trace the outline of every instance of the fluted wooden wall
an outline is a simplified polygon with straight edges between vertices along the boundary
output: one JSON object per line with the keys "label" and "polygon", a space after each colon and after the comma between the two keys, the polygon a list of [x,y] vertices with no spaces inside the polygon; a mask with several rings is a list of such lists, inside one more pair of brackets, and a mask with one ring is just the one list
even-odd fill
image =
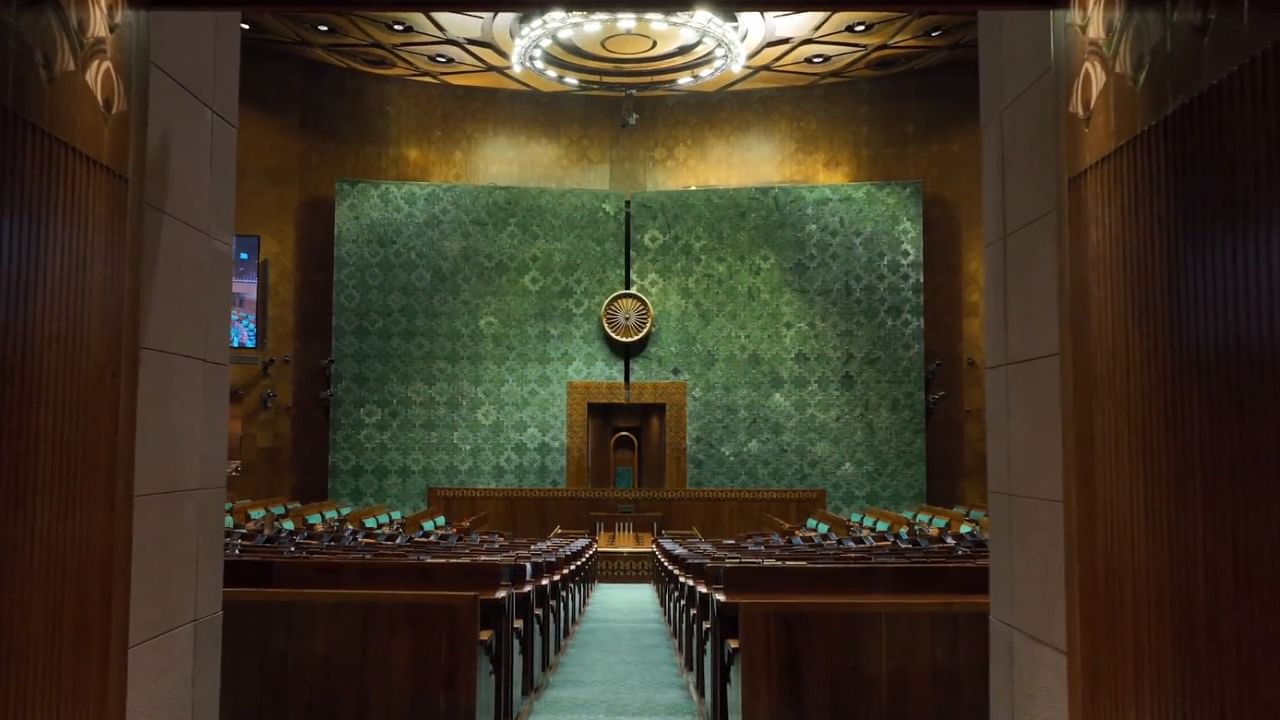
{"label": "fluted wooden wall", "polygon": [[132,454],[131,417],[122,416],[122,407],[131,410],[132,374],[122,350],[134,307],[128,296],[127,178],[0,104],[0,495],[4,518],[0,525],[0,665],[0,718],[122,718],[127,637],[131,484],[125,471]]}
{"label": "fluted wooden wall", "polygon": [[1089,720],[1272,717],[1280,706],[1280,612],[1280,562],[1275,557],[1274,528],[1280,505],[1280,116],[1280,48],[1273,46],[1073,179],[1069,188],[1071,222],[1068,264],[1069,331],[1067,359],[1068,475],[1069,603],[1072,716]]}

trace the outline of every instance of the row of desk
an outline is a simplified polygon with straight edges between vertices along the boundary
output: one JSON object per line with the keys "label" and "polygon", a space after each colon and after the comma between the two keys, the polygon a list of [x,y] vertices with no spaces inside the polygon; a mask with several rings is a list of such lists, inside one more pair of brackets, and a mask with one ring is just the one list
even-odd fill
{"label": "row of desk", "polygon": [[556,661],[586,605],[595,580],[596,546],[590,539],[509,540],[492,537],[464,540],[418,539],[400,546],[378,543],[343,546],[314,544],[256,545],[251,537],[228,534],[224,571],[224,594],[221,717],[230,720],[336,717],[421,718],[444,720],[514,720],[521,712]]}
{"label": "row of desk", "polygon": [[934,718],[986,720],[988,712],[988,567],[985,551],[945,545],[920,550],[891,546],[848,548],[827,544],[765,546],[747,541],[657,540],[654,579],[684,669],[710,720],[769,720],[839,716],[876,720]]}

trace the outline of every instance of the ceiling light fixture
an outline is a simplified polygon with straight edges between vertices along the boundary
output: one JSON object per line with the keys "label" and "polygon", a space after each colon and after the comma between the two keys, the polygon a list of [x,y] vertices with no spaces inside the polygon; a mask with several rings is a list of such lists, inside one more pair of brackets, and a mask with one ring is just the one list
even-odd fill
{"label": "ceiling light fixture", "polygon": [[831,56],[826,54],[819,53],[807,56],[804,60],[806,63],[815,65],[824,64],[830,61]]}
{"label": "ceiling light fixture", "polygon": [[388,23],[388,27],[393,31],[399,33],[408,33],[413,31],[413,27],[403,21],[395,20]]}
{"label": "ceiling light fixture", "polygon": [[875,27],[874,23],[866,21],[858,20],[845,27],[847,31],[854,33],[864,33],[869,31]]}
{"label": "ceiling light fixture", "polygon": [[433,63],[445,65],[452,64],[456,61],[452,56],[442,53],[436,53],[428,57]]}
{"label": "ceiling light fixture", "polygon": [[321,33],[328,33],[332,31],[332,29],[328,24],[320,23],[313,26],[315,30]]}
{"label": "ceiling light fixture", "polygon": [[247,22],[241,21],[239,25],[241,29],[246,31],[251,29],[251,25]]}
{"label": "ceiling light fixture", "polygon": [[[740,71],[746,61],[746,51],[736,28],[707,10],[689,12],[639,14],[632,12],[576,12],[554,11],[533,19],[520,29],[511,52],[512,70],[517,72],[530,67],[546,78],[585,89],[642,92],[661,90],[710,80],[728,70]],[[536,49],[550,47],[556,38],[567,39],[579,31],[596,32],[609,25],[624,33],[666,32],[674,30],[684,42],[680,51],[696,55],[686,69],[690,74],[674,78],[670,76],[634,80],[629,77],[613,80],[605,73],[576,71],[570,58],[554,56],[554,49],[539,57]]]}
{"label": "ceiling light fixture", "polygon": [[934,38],[938,37],[944,34],[945,30],[941,27],[934,27],[927,32],[928,36]]}

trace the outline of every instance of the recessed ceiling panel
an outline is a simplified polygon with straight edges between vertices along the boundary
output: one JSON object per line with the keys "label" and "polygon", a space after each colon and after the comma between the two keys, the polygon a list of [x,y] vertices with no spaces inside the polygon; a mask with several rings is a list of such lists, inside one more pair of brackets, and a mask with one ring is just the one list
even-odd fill
{"label": "recessed ceiling panel", "polygon": [[[376,73],[449,84],[532,91],[617,94],[625,91],[568,87],[526,69],[517,73],[510,58],[522,30],[538,21],[539,14],[423,12],[249,13],[244,18],[249,42],[279,47],[337,65]],[[895,73],[973,57],[977,41],[974,15],[958,14],[852,11],[848,12],[749,12],[720,14],[746,50],[744,67],[704,82],[666,89],[670,93],[691,93],[827,83]],[[608,24],[555,40],[544,48],[549,65],[574,68],[586,84],[593,76],[611,80],[635,78],[638,83],[670,80],[696,71],[713,48],[640,16],[636,24],[623,28]]]}

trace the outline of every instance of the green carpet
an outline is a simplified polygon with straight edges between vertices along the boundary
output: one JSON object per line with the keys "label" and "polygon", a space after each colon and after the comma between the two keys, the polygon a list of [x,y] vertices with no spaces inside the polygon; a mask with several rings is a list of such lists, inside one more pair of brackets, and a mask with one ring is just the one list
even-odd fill
{"label": "green carpet", "polygon": [[697,710],[684,677],[680,671],[653,586],[645,584],[599,584],[595,590],[583,619],[548,686],[535,702],[530,720],[604,720],[614,718],[643,718],[653,720],[697,720]]}

